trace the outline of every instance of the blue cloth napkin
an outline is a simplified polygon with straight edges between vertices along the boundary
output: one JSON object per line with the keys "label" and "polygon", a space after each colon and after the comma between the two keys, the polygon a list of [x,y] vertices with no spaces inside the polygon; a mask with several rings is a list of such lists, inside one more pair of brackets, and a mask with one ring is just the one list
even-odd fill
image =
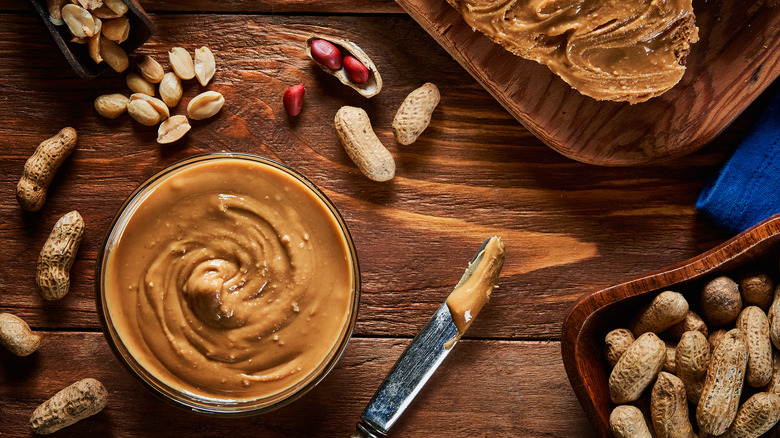
{"label": "blue cloth napkin", "polygon": [[718,174],[703,190],[696,204],[696,208],[707,216],[717,225],[730,233],[736,234],[775,214],[780,213],[780,93],[777,93],[769,107]]}

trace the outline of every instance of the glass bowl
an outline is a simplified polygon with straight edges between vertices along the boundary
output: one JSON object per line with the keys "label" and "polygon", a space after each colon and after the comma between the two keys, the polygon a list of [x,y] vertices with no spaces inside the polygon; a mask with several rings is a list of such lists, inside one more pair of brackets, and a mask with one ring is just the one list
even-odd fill
{"label": "glass bowl", "polygon": [[[174,163],[156,174],[143,183],[135,190],[131,194],[123,204],[114,218],[109,228],[99,252],[96,273],[97,307],[103,330],[109,344],[119,361],[148,389],[153,393],[164,400],[177,406],[194,412],[219,416],[245,416],[263,413],[285,406],[300,397],[319,383],[332,369],[345,349],[354,328],[357,316],[360,293],[360,278],[358,260],[354,245],[346,224],[334,205],[320,189],[298,172],[282,164],[266,158],[249,154],[231,153],[213,153],[193,157]],[[178,175],[184,177],[193,173],[192,169],[209,169],[208,165],[217,164],[226,166],[232,163],[254,168],[254,164],[258,165],[258,172],[266,172],[262,175],[282,175],[286,181],[291,181],[291,185],[286,187],[293,192],[288,199],[276,195],[275,199],[279,205],[284,205],[285,209],[292,208],[294,204],[285,202],[289,199],[293,199],[299,192],[305,195],[303,198],[299,197],[294,199],[311,199],[314,204],[313,208],[326,212],[321,218],[328,221],[325,226],[338,230],[337,234],[327,237],[340,245],[343,244],[344,260],[345,265],[338,267],[345,269],[346,275],[346,281],[341,283],[349,286],[349,299],[345,301],[347,305],[345,321],[342,328],[339,321],[334,325],[334,331],[340,330],[338,337],[334,339],[330,338],[323,340],[319,339],[320,334],[318,326],[312,330],[317,334],[319,342],[327,342],[331,340],[335,341],[323,358],[317,355],[321,353],[320,349],[314,354],[316,359],[313,363],[313,367],[309,370],[297,368],[300,375],[291,385],[267,394],[248,397],[244,395],[237,397],[231,397],[230,392],[226,387],[224,394],[215,395],[209,392],[208,386],[205,391],[192,390],[193,386],[199,390],[198,383],[191,382],[186,374],[191,371],[184,371],[183,381],[177,380],[180,376],[165,368],[164,361],[159,354],[155,355],[148,355],[149,351],[154,353],[152,345],[169,342],[171,351],[178,352],[184,350],[177,350],[181,344],[170,340],[167,336],[172,331],[176,330],[176,325],[169,323],[167,319],[161,322],[153,321],[154,326],[150,328],[148,319],[144,319],[138,315],[147,315],[151,312],[156,312],[161,306],[165,306],[170,296],[170,290],[174,290],[179,296],[175,299],[179,304],[173,313],[179,312],[186,317],[175,323],[182,327],[189,325],[194,329],[198,327],[202,329],[204,324],[198,321],[194,326],[191,318],[193,314],[200,315],[196,312],[197,302],[191,301],[185,295],[190,294],[185,286],[179,287],[180,283],[173,282],[174,286],[163,285],[157,287],[162,291],[158,294],[163,304],[156,307],[156,302],[148,299],[149,294],[146,290],[153,289],[152,283],[147,284],[146,275],[153,265],[143,265],[144,261],[139,262],[144,266],[144,275],[143,280],[135,285],[131,282],[129,288],[131,292],[135,289],[136,293],[134,298],[139,310],[134,314],[135,318],[131,317],[127,308],[133,306],[121,306],[128,299],[123,295],[117,295],[121,289],[116,286],[120,283],[124,287],[125,283],[121,283],[115,279],[126,274],[114,266],[116,262],[109,262],[113,257],[121,260],[120,255],[124,252],[134,253],[128,249],[118,250],[120,242],[124,243],[126,248],[138,248],[137,244],[125,243],[142,241],[137,231],[140,226],[135,224],[128,226],[135,213],[144,218],[146,214],[142,208],[142,213],[138,213],[140,207],[145,203],[155,205],[155,203],[164,202],[165,198],[158,194],[151,198],[150,197],[158,188],[161,193],[166,193],[161,187],[165,188],[172,187],[177,190],[199,190],[197,189],[190,189],[185,185],[175,185],[177,180],[171,178]],[[187,352],[194,356],[201,352],[206,365],[210,365],[214,360],[210,351],[203,353],[196,346]],[[314,348],[315,341],[306,337],[312,338],[311,331],[304,330],[304,340],[306,348]],[[236,228],[231,231],[239,234],[240,240],[249,241],[250,237],[245,228]],[[148,333],[152,330],[156,329],[158,325],[165,330],[160,331],[159,337],[153,337],[149,341]],[[294,300],[293,306],[295,313],[299,312],[298,301],[304,302],[307,298],[302,295]],[[263,311],[262,306],[272,307],[270,297],[267,304],[262,304],[261,308],[253,307],[247,312],[250,316],[254,311]],[[147,313],[142,313],[141,304],[146,299],[149,303]],[[265,293],[263,284],[259,291],[249,298],[253,299]],[[154,313],[162,318],[172,313],[166,306],[162,314]],[[253,342],[259,343],[263,336],[258,336],[258,342],[252,337],[247,345],[248,350]],[[217,361],[226,361],[226,368],[234,366],[228,359],[218,358]],[[189,229],[192,225],[188,222],[183,222],[179,227],[183,229]],[[280,236],[276,233],[279,240],[290,239],[288,235]],[[243,380],[243,384],[248,388],[252,383],[247,380]],[[172,203],[171,212],[174,208],[173,205],[178,204],[185,198],[178,198],[177,203]],[[221,300],[224,296],[218,292],[217,296],[221,306]],[[251,273],[242,275],[250,278],[246,281],[252,282]],[[260,375],[254,382],[262,380],[267,375]],[[313,309],[307,318],[312,318],[316,313]],[[141,334],[137,334],[132,331],[132,327],[136,327]],[[173,369],[179,372],[186,367],[180,366]],[[259,253],[267,250],[261,243]],[[237,176],[231,176],[231,178],[244,178],[244,174]],[[220,192],[218,197],[221,201],[225,195]],[[308,233],[303,233],[307,243],[309,238]],[[293,266],[292,256],[290,255],[289,266]],[[257,248],[253,239],[251,248]],[[290,190],[285,190],[285,197],[289,194]],[[287,320],[283,319],[285,325],[282,329],[286,328]],[[162,367],[151,365],[153,364],[163,364]],[[301,314],[307,310],[302,306]],[[259,351],[265,352],[270,350],[266,348]],[[182,250],[182,257],[184,257],[186,250]],[[215,366],[223,366],[222,363],[216,363]],[[277,340],[277,344],[284,345],[281,341]],[[273,201],[265,201],[270,206]],[[117,255],[113,256],[112,252],[118,251]],[[247,376],[249,373],[242,373],[241,376]],[[244,184],[236,182],[237,187]],[[304,248],[304,243],[300,242],[301,248]],[[181,381],[188,383],[184,385],[180,385]],[[206,372],[207,378],[213,377]],[[301,286],[308,292],[307,286]],[[240,356],[244,350],[238,350]],[[154,249],[154,242],[149,244]],[[313,241],[319,239],[312,236]],[[188,342],[192,342],[189,338],[185,338]],[[145,343],[141,343],[138,339],[142,339]],[[287,243],[288,248],[293,243]],[[264,281],[268,284],[269,280],[259,280]],[[234,328],[230,327],[225,333]],[[125,333],[124,340],[121,333]],[[266,336],[266,343],[270,342]],[[141,289],[145,292],[142,296]],[[188,193],[186,197],[192,197]],[[264,198],[268,200],[268,194]],[[325,259],[321,257],[315,260]],[[183,283],[187,286],[191,283]],[[311,324],[303,327],[311,327]],[[244,195],[238,193],[239,197]],[[217,169],[222,168],[217,165]],[[267,275],[263,273],[263,278]],[[128,278],[133,277],[128,274]],[[247,280],[242,277],[242,281]],[[209,331],[213,327],[208,327]],[[328,348],[326,343],[324,348]],[[186,386],[191,383],[191,387]],[[310,195],[310,198],[304,197]],[[257,264],[253,266],[261,266]],[[187,275],[195,275],[191,273]],[[275,335],[273,339],[277,339]]]}

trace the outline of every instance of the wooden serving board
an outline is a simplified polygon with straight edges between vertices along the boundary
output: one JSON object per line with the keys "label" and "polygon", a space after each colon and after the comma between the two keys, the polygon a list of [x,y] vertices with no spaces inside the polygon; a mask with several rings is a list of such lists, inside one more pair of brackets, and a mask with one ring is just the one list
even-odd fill
{"label": "wooden serving board", "polygon": [[693,46],[687,62],[688,69],[680,83],[662,96],[633,106],[626,103],[601,102],[580,94],[542,65],[513,55],[466,24],[459,13],[444,0],[396,0],[399,4],[519,121],[547,145],[570,158],[587,163],[608,166],[644,165],[686,155],[704,146],[727,126],[780,74],[780,6],[765,6],[762,1],[746,3],[740,0],[693,0],[701,40]]}

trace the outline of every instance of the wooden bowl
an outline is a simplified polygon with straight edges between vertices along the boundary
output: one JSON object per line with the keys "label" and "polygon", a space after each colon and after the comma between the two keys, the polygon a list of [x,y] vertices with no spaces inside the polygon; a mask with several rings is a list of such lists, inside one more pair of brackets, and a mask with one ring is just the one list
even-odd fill
{"label": "wooden bowl", "polygon": [[591,422],[601,436],[610,437],[609,416],[615,405],[611,401],[608,386],[610,368],[604,356],[604,338],[607,332],[615,328],[625,327],[636,311],[663,290],[672,290],[685,294],[693,310],[697,311],[699,292],[705,282],[720,274],[726,274],[736,277],[751,269],[760,269],[777,279],[780,250],[780,214],[755,226],[717,247],[699,256],[640,278],[587,295],[575,304],[564,320],[561,346],[564,365],[575,394]]}
{"label": "wooden bowl", "polygon": [[[71,35],[66,25],[56,26],[50,21],[45,0],[30,0],[30,2],[66,59],[78,76],[85,79],[93,79],[110,67],[104,62],[96,64],[89,55],[87,45],[70,43]],[[128,5],[128,11],[125,15],[130,21],[130,33],[128,39],[120,45],[129,55],[148,40],[155,31],[155,26],[148,15],[136,0],[122,0]]]}

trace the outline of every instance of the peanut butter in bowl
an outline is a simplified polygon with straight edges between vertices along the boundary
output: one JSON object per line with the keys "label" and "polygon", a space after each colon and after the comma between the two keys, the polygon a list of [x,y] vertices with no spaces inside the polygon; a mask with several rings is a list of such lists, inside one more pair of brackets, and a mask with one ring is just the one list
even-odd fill
{"label": "peanut butter in bowl", "polygon": [[302,176],[271,160],[240,154],[215,154],[186,159],[148,180],[126,201],[108,234],[99,263],[99,304],[108,340],[121,360],[153,391],[180,405],[200,412],[233,415],[258,413],[279,407],[303,394],[326,375],[345,348],[355,322],[359,292],[359,275],[354,247],[343,220],[328,199]]}

